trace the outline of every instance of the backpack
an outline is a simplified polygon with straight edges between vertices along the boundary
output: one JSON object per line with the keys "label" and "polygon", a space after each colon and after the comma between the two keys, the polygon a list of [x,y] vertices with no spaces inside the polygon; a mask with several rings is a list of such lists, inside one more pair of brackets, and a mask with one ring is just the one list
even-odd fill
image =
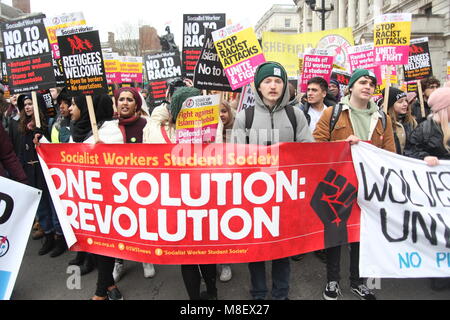
{"label": "backpack", "polygon": [[[255,106],[251,106],[245,109],[245,129],[247,133],[246,138],[246,143],[249,144],[249,136],[248,132],[251,128],[253,122]],[[294,142],[296,142],[297,122],[297,118],[296,120],[294,109],[292,105],[288,105],[284,108],[293,128]]]}
{"label": "backpack", "polygon": [[[333,108],[332,115],[330,121],[330,133],[333,131],[336,124],[342,111],[342,103],[339,103],[333,106]],[[387,122],[387,118],[386,114],[383,110],[379,109],[378,111],[381,116],[383,131],[386,129]]]}

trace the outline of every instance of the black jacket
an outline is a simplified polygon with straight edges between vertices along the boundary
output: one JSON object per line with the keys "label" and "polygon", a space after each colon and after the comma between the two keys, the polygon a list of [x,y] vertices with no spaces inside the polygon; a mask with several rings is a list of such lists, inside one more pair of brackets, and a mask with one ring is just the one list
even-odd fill
{"label": "black jacket", "polygon": [[405,151],[405,156],[406,156],[423,160],[426,156],[434,156],[440,159],[449,160],[450,158],[450,153],[445,148],[443,142],[443,134],[439,125],[435,123],[435,121],[430,118],[422,122],[412,133],[406,144]]}
{"label": "black jacket", "polygon": [[418,99],[413,105],[411,111],[412,114],[415,118],[418,124],[419,123],[420,123],[426,120],[426,119],[431,112],[431,110],[427,103],[427,102],[424,101],[424,103],[425,117],[422,117],[422,115],[420,106],[420,102]]}

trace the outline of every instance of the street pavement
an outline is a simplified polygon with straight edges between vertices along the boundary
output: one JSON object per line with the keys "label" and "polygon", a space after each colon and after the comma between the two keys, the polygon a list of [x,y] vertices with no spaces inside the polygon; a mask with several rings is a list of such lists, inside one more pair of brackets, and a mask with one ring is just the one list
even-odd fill
{"label": "street pavement", "polygon": [[[87,300],[94,294],[97,274],[96,270],[82,277],[78,283],[73,276],[73,271],[68,273],[68,261],[75,257],[75,252],[68,252],[56,258],[50,258],[49,255],[39,256],[38,251],[41,246],[41,240],[32,240],[30,237],[11,300]],[[179,265],[156,265],[156,274],[154,278],[145,279],[143,275],[142,263],[125,260],[125,272],[122,278],[117,284],[125,300],[187,300],[188,298],[182,279]],[[326,281],[326,267],[313,253],[309,253],[299,262],[291,261],[291,277],[290,300],[322,300],[322,294]],[[438,292],[430,290],[429,279],[380,279],[378,283],[372,282],[381,289],[374,290],[378,300],[450,300],[450,289]],[[247,264],[232,264],[233,276],[230,282],[224,283],[217,281],[219,300],[247,300],[251,299],[249,292],[249,274]],[[342,279],[340,283],[343,295],[342,300],[359,300],[349,291],[348,272],[349,267],[347,250],[342,250],[341,275]],[[270,289],[270,263],[266,263],[269,287]]]}

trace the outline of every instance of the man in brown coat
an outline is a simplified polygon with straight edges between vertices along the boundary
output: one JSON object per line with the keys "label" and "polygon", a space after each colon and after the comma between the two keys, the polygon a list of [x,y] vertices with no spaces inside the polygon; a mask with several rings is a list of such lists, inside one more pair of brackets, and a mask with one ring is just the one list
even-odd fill
{"label": "man in brown coat", "polygon": [[[391,122],[388,116],[379,111],[378,107],[371,99],[376,86],[376,77],[372,72],[364,69],[356,69],[353,73],[349,82],[349,88],[350,94],[342,99],[340,103],[342,108],[336,120],[332,120],[333,115],[335,108],[329,108],[325,110],[317,124],[313,134],[316,141],[347,141],[354,144],[361,140],[370,142],[377,147],[393,152],[396,150]],[[340,258],[341,246],[326,249],[327,257],[327,284],[323,294],[324,299],[329,300],[337,300],[341,293],[339,285],[340,275]],[[352,243],[350,246],[350,285],[352,293],[364,300],[375,300],[375,296],[367,287],[363,282],[359,275],[359,243]],[[330,124],[334,121],[334,127]]]}

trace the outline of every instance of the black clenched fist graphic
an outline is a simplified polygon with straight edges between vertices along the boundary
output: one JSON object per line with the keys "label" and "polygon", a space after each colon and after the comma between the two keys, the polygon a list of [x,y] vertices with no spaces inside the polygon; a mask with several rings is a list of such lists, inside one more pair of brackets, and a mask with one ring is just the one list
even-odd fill
{"label": "black clenched fist graphic", "polygon": [[347,182],[347,178],[341,175],[337,175],[335,170],[330,169],[323,181],[319,183],[312,197],[310,204],[324,225],[324,238],[325,248],[337,246],[348,242],[347,226],[347,222],[351,214],[352,208],[357,196],[357,191],[355,186]]}

